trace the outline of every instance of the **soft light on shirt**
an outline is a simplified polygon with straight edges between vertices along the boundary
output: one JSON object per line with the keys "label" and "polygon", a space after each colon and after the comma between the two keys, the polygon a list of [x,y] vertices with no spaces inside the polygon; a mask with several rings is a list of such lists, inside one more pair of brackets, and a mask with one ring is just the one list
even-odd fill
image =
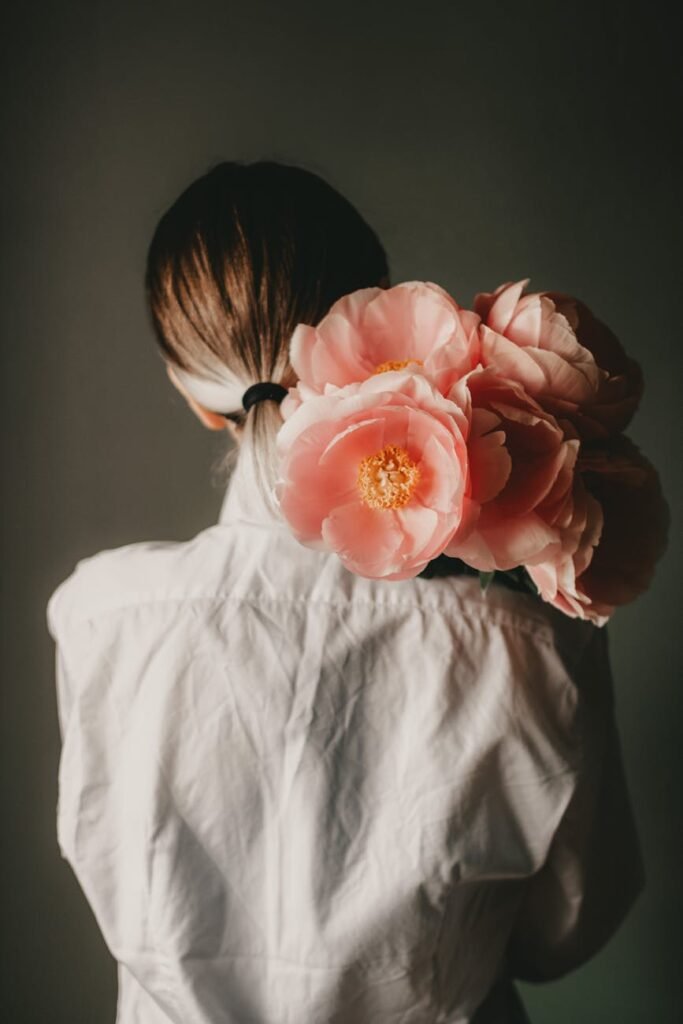
{"label": "soft light on shirt", "polygon": [[[48,622],[58,645],[58,693],[62,741],[57,829],[62,852],[74,868],[119,968],[119,1024],[467,1024],[491,991],[517,968],[550,977],[589,957],[618,924],[640,886],[639,861],[613,724],[605,632],[555,612],[534,598],[464,577],[384,583],[350,575],[335,557],[301,547],[269,512],[247,514],[236,482],[229,492],[218,524],[186,543],[146,543],[109,551],[82,562],[51,599]],[[516,1020],[507,998],[476,1015],[476,1022]]]}

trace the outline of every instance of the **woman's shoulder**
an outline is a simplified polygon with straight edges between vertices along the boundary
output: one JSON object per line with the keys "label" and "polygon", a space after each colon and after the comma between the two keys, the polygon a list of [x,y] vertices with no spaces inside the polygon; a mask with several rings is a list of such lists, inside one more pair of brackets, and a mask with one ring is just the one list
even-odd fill
{"label": "woman's shoulder", "polygon": [[334,606],[339,616],[352,608],[365,613],[376,625],[377,617],[399,623],[409,614],[440,621],[462,646],[476,651],[495,644],[505,647],[537,646],[554,648],[569,666],[585,647],[595,628],[585,622],[569,619],[530,593],[518,593],[495,583],[483,591],[476,577],[418,578],[396,582],[366,579],[352,574],[334,556],[299,545],[286,530],[257,529],[237,522],[209,527],[188,541],[155,541],[141,542],[103,551],[79,561],[71,574],[57,587],[48,604],[48,626],[57,641],[66,629],[114,614],[136,613],[143,606],[169,609],[180,602],[248,599],[250,604],[286,604],[302,611],[313,605]]}
{"label": "woman's shoulder", "polygon": [[70,622],[81,622],[144,604],[153,604],[184,600],[193,593],[206,593],[220,577],[221,555],[225,548],[225,536],[219,537],[217,527],[210,527],[188,541],[144,541],[104,550],[78,561],[71,574],[59,584],[49,599],[47,610],[48,627],[56,640],[63,626]]}
{"label": "woman's shoulder", "polygon": [[596,628],[588,622],[566,616],[529,591],[511,589],[498,581],[483,587],[477,575],[465,574],[431,578],[416,578],[396,583],[361,579],[347,574],[348,583],[346,589],[354,600],[365,600],[399,610],[407,605],[416,606],[424,616],[438,616],[448,619],[456,631],[483,639],[491,633],[505,633],[552,645],[568,652],[580,650],[593,636]]}

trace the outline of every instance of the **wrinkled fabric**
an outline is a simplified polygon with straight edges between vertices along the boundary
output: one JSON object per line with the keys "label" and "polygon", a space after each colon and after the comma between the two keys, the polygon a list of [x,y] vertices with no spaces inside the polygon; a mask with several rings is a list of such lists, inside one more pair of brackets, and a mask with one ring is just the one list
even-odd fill
{"label": "wrinkled fabric", "polygon": [[[59,780],[58,836],[120,969],[117,1024],[461,1024],[486,1024],[522,1020],[509,978],[508,950],[517,933],[529,958],[568,949],[566,968],[582,957],[571,945],[586,916],[582,888],[595,860],[618,848],[623,862],[637,857],[635,841],[613,816],[603,836],[598,811],[606,757],[621,780],[618,749],[603,755],[611,715],[604,631],[564,617],[535,598],[465,577],[379,582],[351,575],[335,556],[302,547],[270,512],[246,513],[236,484],[230,489],[218,523],[187,543],[140,543],[86,559],[52,596],[48,623],[57,643],[58,704],[63,744]],[[534,888],[551,870],[553,898],[534,900]],[[615,922],[634,897],[626,885],[615,897]]]}

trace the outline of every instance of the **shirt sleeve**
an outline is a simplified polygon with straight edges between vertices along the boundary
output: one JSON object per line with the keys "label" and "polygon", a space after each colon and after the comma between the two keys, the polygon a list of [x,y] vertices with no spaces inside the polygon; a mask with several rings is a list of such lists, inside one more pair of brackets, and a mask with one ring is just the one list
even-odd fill
{"label": "shirt sleeve", "polygon": [[531,879],[508,946],[512,975],[528,981],[541,981],[559,977],[591,958],[617,930],[643,887],[644,875],[640,849],[626,783],[614,710],[612,680],[605,629],[595,630],[577,670],[578,724],[581,755],[575,790],[556,832],[543,868]]}
{"label": "shirt sleeve", "polygon": [[63,622],[70,600],[75,578],[75,573],[58,586],[48,602],[46,614],[48,630],[55,643],[55,672],[57,709],[61,740],[64,741],[73,703],[73,672],[71,667],[70,646]]}

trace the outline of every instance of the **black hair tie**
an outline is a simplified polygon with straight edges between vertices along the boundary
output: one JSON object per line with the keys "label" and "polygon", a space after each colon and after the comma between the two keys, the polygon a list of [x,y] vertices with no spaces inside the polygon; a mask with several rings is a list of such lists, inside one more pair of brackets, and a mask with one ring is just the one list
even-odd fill
{"label": "black hair tie", "polygon": [[251,407],[260,401],[272,400],[280,404],[288,393],[288,389],[282,385],[274,382],[267,381],[265,382],[259,382],[249,387],[244,393],[242,397],[242,404],[246,413]]}

